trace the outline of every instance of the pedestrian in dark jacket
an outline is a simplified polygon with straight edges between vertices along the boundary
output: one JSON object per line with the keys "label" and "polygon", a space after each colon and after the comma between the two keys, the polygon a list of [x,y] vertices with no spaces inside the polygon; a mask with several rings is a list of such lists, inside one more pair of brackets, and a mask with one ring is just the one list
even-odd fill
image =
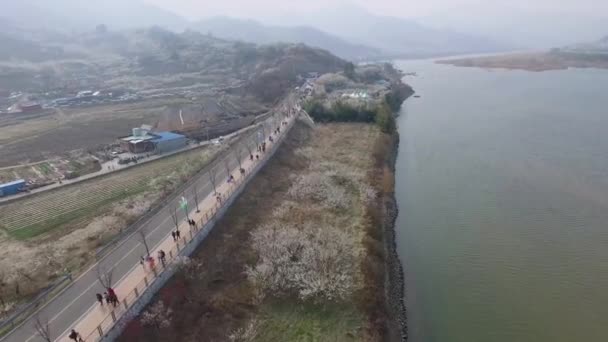
{"label": "pedestrian in dark jacket", "polygon": [[103,306],[103,296],[99,293],[97,293],[96,296],[97,301]]}
{"label": "pedestrian in dark jacket", "polygon": [[162,250],[161,249],[158,253],[158,258],[160,263],[165,267],[166,257],[165,252]]}
{"label": "pedestrian in dark jacket", "polygon": [[180,239],[180,230],[178,229],[176,229],[175,233],[177,241],[178,240]]}
{"label": "pedestrian in dark jacket", "polygon": [[77,342],[83,342],[83,340],[80,334],[73,329],[72,328],[71,332],[68,337],[73,340]]}
{"label": "pedestrian in dark jacket", "polygon": [[173,238],[174,241],[178,240],[176,238],[176,234],[173,230],[171,233],[171,234]]}

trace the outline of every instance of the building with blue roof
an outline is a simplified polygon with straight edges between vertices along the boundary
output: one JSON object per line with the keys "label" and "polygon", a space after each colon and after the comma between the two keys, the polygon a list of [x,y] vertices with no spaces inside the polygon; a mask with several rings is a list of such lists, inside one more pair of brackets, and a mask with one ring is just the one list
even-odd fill
{"label": "building with blue roof", "polygon": [[156,132],[152,134],[157,136],[151,140],[155,147],[155,152],[159,154],[170,152],[181,148],[185,147],[187,143],[187,137],[182,135],[170,132]]}
{"label": "building with blue roof", "polygon": [[26,181],[22,179],[21,179],[10,182],[1,184],[0,185],[0,197],[2,197],[16,194],[22,191],[26,188]]}
{"label": "building with blue roof", "polygon": [[123,149],[132,153],[154,153],[161,154],[173,151],[185,147],[188,140],[186,136],[170,132],[151,132],[147,129],[143,128],[134,128],[131,136],[120,138],[122,147]]}

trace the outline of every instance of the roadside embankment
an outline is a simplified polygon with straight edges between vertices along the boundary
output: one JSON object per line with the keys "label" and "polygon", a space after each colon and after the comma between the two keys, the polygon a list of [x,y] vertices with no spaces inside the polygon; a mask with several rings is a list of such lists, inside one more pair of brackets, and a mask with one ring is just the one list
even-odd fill
{"label": "roadside embankment", "polygon": [[[275,156],[249,185],[197,251],[158,294],[153,304],[127,327],[121,339],[125,341],[142,341],[170,339],[177,341],[211,340],[220,341],[277,341],[299,341],[303,339],[319,341],[386,341],[390,317],[385,302],[385,252],[381,205],[382,199],[380,187],[385,186],[392,192],[392,185],[379,182],[377,176],[386,172],[384,165],[376,162],[384,157],[393,140],[374,125],[357,123],[337,123],[316,125],[313,129],[299,122],[294,128]],[[171,315],[163,318],[163,326],[157,329],[147,318],[160,308]]]}
{"label": "roadside embankment", "polygon": [[[403,296],[403,275],[395,247],[394,222],[397,214],[394,194],[395,162],[398,143],[394,117],[401,104],[413,91],[399,80],[378,97],[372,118],[361,122],[331,122],[310,127],[301,123],[296,124],[273,158],[252,181],[191,258],[183,261],[178,271],[140,316],[129,323],[120,339],[125,342],[154,340],[193,341],[197,340],[265,342],[270,341],[404,341],[407,337]],[[334,121],[344,118],[336,116]]]}
{"label": "roadside embankment", "polygon": [[386,301],[392,322],[390,336],[390,341],[406,341],[408,337],[407,324],[407,315],[404,296],[405,292],[405,282],[403,268],[397,251],[395,225],[398,214],[398,208],[394,190],[396,168],[395,168],[399,142],[399,136],[396,132],[392,139],[391,150],[387,157],[385,166],[391,171],[386,173],[387,181],[393,183],[393,191],[383,194],[382,204],[383,208],[383,220],[382,225],[385,236],[386,256]]}

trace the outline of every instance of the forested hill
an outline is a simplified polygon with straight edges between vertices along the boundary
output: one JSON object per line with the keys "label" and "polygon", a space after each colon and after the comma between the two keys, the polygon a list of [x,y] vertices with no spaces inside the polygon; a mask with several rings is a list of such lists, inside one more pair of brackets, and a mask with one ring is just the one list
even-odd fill
{"label": "forested hill", "polygon": [[43,92],[65,87],[69,82],[86,79],[89,86],[96,89],[116,87],[138,90],[164,87],[168,84],[178,84],[182,87],[203,83],[209,83],[216,87],[231,87],[238,86],[259,96],[265,101],[273,101],[279,94],[296,81],[297,76],[311,72],[328,72],[341,70],[346,62],[324,50],[300,44],[283,44],[261,45],[225,40],[192,31],[176,33],[156,27],[124,31],[112,31],[101,25],[95,31],[69,35],[14,34],[10,36],[0,34],[0,39],[12,47],[9,53],[0,53],[0,87],[14,91]]}

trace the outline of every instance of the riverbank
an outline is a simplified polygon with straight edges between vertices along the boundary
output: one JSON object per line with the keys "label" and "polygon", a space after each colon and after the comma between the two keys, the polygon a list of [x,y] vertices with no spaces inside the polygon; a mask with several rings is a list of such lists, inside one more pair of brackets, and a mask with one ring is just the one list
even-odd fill
{"label": "riverbank", "polygon": [[593,68],[608,69],[608,56],[604,55],[598,55],[560,52],[548,52],[517,53],[513,54],[498,55],[479,57],[448,59],[435,61],[439,64],[444,64],[462,67],[471,67],[493,69],[521,70],[537,72],[555,70],[564,70],[570,68]]}
{"label": "riverbank", "polygon": [[[159,294],[147,311],[128,325],[121,339],[127,341],[171,340],[176,341],[298,341],[303,339],[319,341],[401,341],[399,328],[395,329],[388,304],[396,297],[387,298],[387,262],[386,242],[394,240],[384,233],[385,225],[384,199],[394,191],[393,176],[389,166],[395,146],[395,136],[383,133],[375,125],[355,123],[341,123],[317,125],[312,129],[299,122],[272,160],[252,182],[228,213],[217,225],[192,258],[182,264],[177,274]],[[276,269],[280,278],[264,272],[278,264],[286,267]],[[155,313],[163,317],[160,327],[148,319]],[[274,250],[285,251],[269,259],[266,254]]]}
{"label": "riverbank", "polygon": [[399,134],[395,133],[392,140],[392,148],[387,157],[386,165],[390,170],[391,183],[393,184],[393,191],[384,194],[382,202],[384,215],[383,224],[383,230],[385,235],[386,261],[386,295],[386,302],[391,318],[391,341],[408,341],[407,313],[405,303],[405,281],[402,262],[399,257],[396,240],[396,221],[399,214],[397,202],[395,194],[395,186],[396,163],[399,146]]}

